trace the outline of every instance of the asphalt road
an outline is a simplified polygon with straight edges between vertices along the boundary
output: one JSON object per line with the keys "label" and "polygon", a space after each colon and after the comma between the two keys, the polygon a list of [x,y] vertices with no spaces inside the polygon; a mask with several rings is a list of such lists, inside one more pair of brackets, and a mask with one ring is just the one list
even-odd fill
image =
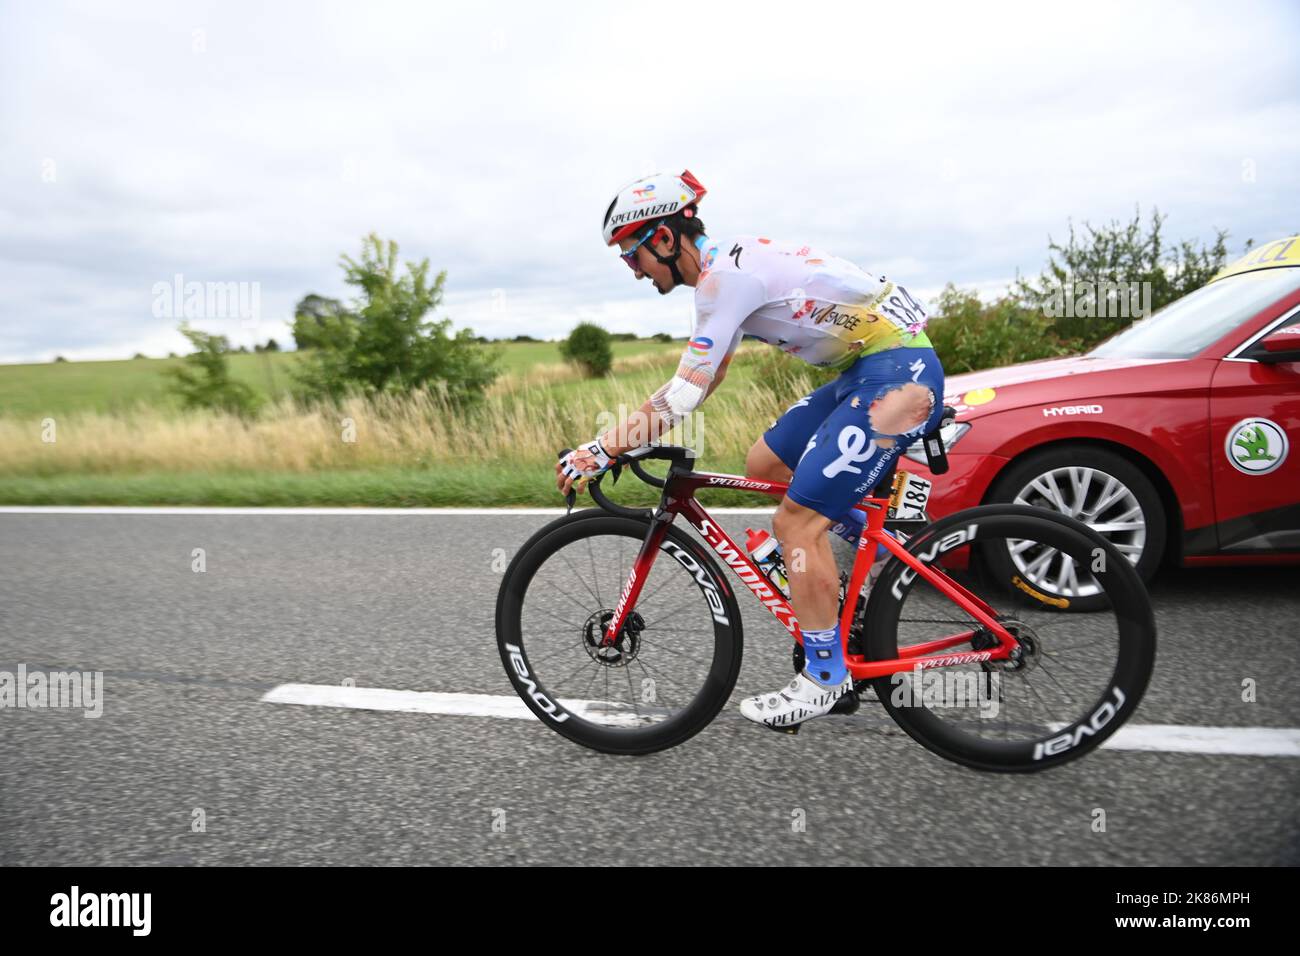
{"label": "asphalt road", "polygon": [[[103,717],[87,720],[76,710],[0,709],[0,864],[141,864],[726,863],[1268,865],[1300,863],[1300,758],[1102,751],[1045,774],[1005,776],[966,770],[924,751],[875,708],[812,723],[796,738],[748,725],[734,710],[740,696],[772,689],[788,679],[788,646],[776,622],[752,601],[745,602],[746,658],[732,703],[707,730],[677,749],[645,758],[610,757],[584,750],[533,721],[381,712],[263,703],[265,691],[287,682],[511,695],[494,643],[495,548],[509,555],[548,518],[536,516],[233,516],[0,514],[0,672],[36,667],[104,672]],[[1161,640],[1156,674],[1134,722],[1227,727],[1300,727],[1300,594],[1296,569],[1184,570],[1164,575],[1152,588]],[[721,520],[733,537],[759,519],[730,515]],[[1257,702],[1240,699],[1245,678],[1257,680]],[[192,571],[194,548],[205,550],[206,571]],[[1094,832],[1095,810],[1105,809],[1106,832]]]}

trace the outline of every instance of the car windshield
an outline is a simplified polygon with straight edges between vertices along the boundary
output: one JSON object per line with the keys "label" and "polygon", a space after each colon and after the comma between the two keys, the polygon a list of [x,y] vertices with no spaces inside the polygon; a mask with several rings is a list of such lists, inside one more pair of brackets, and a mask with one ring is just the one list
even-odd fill
{"label": "car windshield", "polygon": [[1207,285],[1171,303],[1148,317],[1133,324],[1096,347],[1087,357],[1100,358],[1171,359],[1191,357],[1273,302],[1300,288],[1300,268],[1282,268],[1239,274]]}

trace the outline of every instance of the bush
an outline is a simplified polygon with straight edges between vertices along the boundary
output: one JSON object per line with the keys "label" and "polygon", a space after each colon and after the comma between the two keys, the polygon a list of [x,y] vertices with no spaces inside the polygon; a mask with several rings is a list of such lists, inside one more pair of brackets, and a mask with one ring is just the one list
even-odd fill
{"label": "bush", "polygon": [[325,346],[336,336],[338,323],[348,317],[348,310],[340,301],[311,293],[305,296],[296,306],[293,327],[293,334],[297,348],[303,350]]}
{"label": "bush", "polygon": [[626,332],[620,332],[618,333],[611,333],[610,337],[612,341],[626,342],[638,340],[638,336],[634,333]]}
{"label": "bush", "polygon": [[[453,405],[475,404],[498,374],[501,349],[489,350],[476,343],[469,328],[448,336],[451,320],[431,321],[424,317],[441,303],[446,274],[442,271],[429,282],[429,259],[405,263],[405,274],[399,274],[398,245],[372,234],[364,240],[360,261],[342,256],[346,282],[361,291],[351,308],[310,317],[312,347],[295,373],[303,397],[340,399],[353,390],[369,395],[408,393],[429,387],[437,388]],[[295,321],[295,338],[302,344]]]}
{"label": "bush", "polygon": [[[1218,230],[1213,243],[1200,245],[1188,240],[1166,247],[1161,231],[1165,217],[1154,209],[1148,227],[1144,230],[1139,209],[1128,223],[1113,221],[1096,229],[1085,221],[1082,234],[1070,222],[1068,239],[1063,245],[1049,238],[1049,261],[1036,282],[1019,279],[1011,293],[1026,306],[1056,316],[1052,327],[1060,338],[1075,341],[1080,349],[1088,349],[1132,323],[1146,307],[1153,312],[1207,283],[1224,266],[1227,256],[1226,231]],[[1116,296],[1116,288],[1131,292],[1133,298]],[[1073,306],[1064,309],[1067,291]]]}
{"label": "bush", "polygon": [[936,316],[930,319],[926,331],[948,375],[1068,354],[1078,348],[1078,342],[1061,338],[1053,328],[1052,322],[1035,309],[1026,308],[1009,294],[985,306],[974,292],[955,288],[950,282],[940,296]]}
{"label": "bush", "polygon": [[57,363],[65,363],[68,361],[64,356],[60,355],[56,355],[52,362]]}
{"label": "bush", "polygon": [[613,359],[610,333],[599,326],[592,323],[584,322],[575,327],[567,338],[560,345],[561,356],[582,366],[590,377],[602,377],[608,374],[612,367]]}
{"label": "bush", "polygon": [[228,339],[224,336],[210,334],[194,329],[183,323],[179,329],[195,348],[195,352],[184,357],[182,366],[169,368],[165,371],[173,380],[172,391],[179,395],[184,407],[221,410],[249,418],[256,413],[261,401],[247,384],[230,379],[227,356],[231,351]]}

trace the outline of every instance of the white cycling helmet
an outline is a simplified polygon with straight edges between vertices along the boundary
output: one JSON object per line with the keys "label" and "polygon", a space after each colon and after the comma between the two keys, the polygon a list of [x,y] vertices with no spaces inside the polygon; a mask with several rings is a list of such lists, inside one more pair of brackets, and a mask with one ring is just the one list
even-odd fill
{"label": "white cycling helmet", "polygon": [[706,189],[688,170],[679,175],[657,174],[635,181],[620,189],[608,208],[603,221],[603,238],[607,246],[612,246],[652,222],[671,216],[686,207],[696,203],[706,194]]}

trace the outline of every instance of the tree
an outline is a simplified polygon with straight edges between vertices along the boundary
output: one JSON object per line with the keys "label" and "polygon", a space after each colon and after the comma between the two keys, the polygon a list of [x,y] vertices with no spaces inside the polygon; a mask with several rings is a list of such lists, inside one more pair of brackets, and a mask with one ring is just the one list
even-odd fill
{"label": "tree", "polygon": [[589,376],[598,377],[608,374],[612,366],[613,358],[610,333],[599,326],[588,322],[584,322],[575,327],[567,338],[560,345],[561,355],[567,360],[575,362],[584,368]]}
{"label": "tree", "polygon": [[196,350],[183,358],[181,366],[168,368],[166,372],[173,380],[171,390],[180,396],[183,406],[187,408],[202,408],[226,411],[246,417],[254,415],[260,404],[260,399],[247,384],[230,379],[227,357],[231,350],[229,340],[224,336],[206,333],[182,323],[180,330]]}
{"label": "tree", "polygon": [[56,355],[53,361],[55,363],[65,363],[68,361],[64,356],[60,355]]}
{"label": "tree", "polygon": [[651,337],[655,342],[663,344],[668,344],[672,342],[672,338],[669,334],[660,332],[662,333],[656,333]]}
{"label": "tree", "polygon": [[341,318],[348,315],[347,310],[343,304],[337,300],[320,296],[313,293],[305,296],[296,306],[293,333],[297,349],[308,349],[329,346],[334,337],[332,333]]}
{"label": "tree", "polygon": [[430,281],[428,259],[405,263],[404,274],[399,267],[397,242],[380,240],[373,232],[364,239],[360,259],[341,256],[346,282],[360,291],[350,308],[326,315],[315,327],[314,344],[295,374],[305,396],[339,398],[352,389],[368,394],[399,393],[436,385],[455,405],[476,401],[499,373],[500,350],[489,350],[474,342],[473,331],[464,328],[449,336],[450,318],[432,322],[425,316],[441,302],[446,273],[441,271]]}
{"label": "tree", "polygon": [[986,306],[974,291],[956,289],[950,282],[944,289],[939,298],[936,314],[928,323],[926,333],[942,362],[946,373],[954,374],[1067,354],[1074,343],[1063,340],[1052,330],[1052,322],[1039,311],[1025,306],[1012,296],[1005,295]]}
{"label": "tree", "polygon": [[1113,221],[1096,229],[1085,221],[1081,235],[1070,222],[1068,239],[1063,245],[1049,238],[1049,261],[1036,282],[1018,279],[1012,292],[1026,305],[1042,311],[1055,320],[1054,329],[1061,338],[1075,340],[1083,348],[1091,347],[1149,311],[1154,311],[1207,283],[1227,261],[1226,231],[1217,230],[1213,243],[1199,246],[1188,240],[1166,247],[1161,231],[1165,217],[1155,208],[1145,231],[1139,209],[1128,223]]}

